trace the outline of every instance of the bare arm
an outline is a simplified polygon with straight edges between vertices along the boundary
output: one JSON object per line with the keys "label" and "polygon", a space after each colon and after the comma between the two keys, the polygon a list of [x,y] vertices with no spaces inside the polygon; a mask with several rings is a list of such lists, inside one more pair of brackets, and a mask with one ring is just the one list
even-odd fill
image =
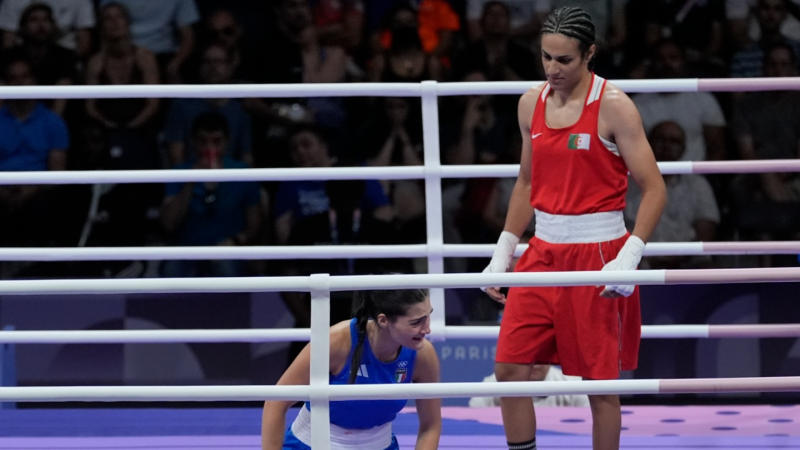
{"label": "bare arm", "polygon": [[276,243],[280,245],[285,245],[288,243],[292,225],[293,223],[293,214],[291,211],[287,211],[275,219],[274,224],[274,231]]}
{"label": "bare arm", "polygon": [[704,242],[713,241],[715,238],[717,223],[710,220],[705,219],[701,219],[694,222],[693,226],[695,231],[696,240]]}
{"label": "bare arm", "polygon": [[[791,194],[781,180],[780,174],[774,173],[762,173],[757,175],[760,179],[761,187],[768,198],[774,201],[787,201],[791,198]],[[752,134],[746,133],[742,133],[735,137],[738,149],[739,157],[744,160],[757,158],[754,140]]]}
{"label": "bare arm", "polygon": [[161,207],[160,214],[161,223],[165,230],[169,232],[174,232],[178,228],[185,218],[191,200],[193,187],[193,183],[186,183],[177,194],[166,197]]}
{"label": "bare arm", "polygon": [[245,212],[245,228],[237,233],[236,235],[228,237],[218,244],[220,245],[250,245],[256,240],[260,233],[262,218],[261,204],[255,204],[248,207]]}
{"label": "bare arm", "polygon": [[48,170],[67,170],[67,154],[66,149],[57,148],[50,151],[48,155]]}
{"label": "bare arm", "polygon": [[260,232],[262,221],[262,210],[260,204],[254,204],[247,208],[246,215],[246,224],[245,228],[241,234],[243,235],[241,240],[246,244],[250,244],[255,241]]}
{"label": "bare arm", "polygon": [[628,168],[633,179],[641,189],[642,195],[632,234],[640,238],[643,242],[647,241],[658,222],[666,201],[666,190],[664,182],[653,155],[652,149],[646,137],[638,110],[628,96],[614,86],[609,84],[606,88],[600,114],[600,131],[602,136],[605,131],[613,138],[625,163]]}
{"label": "bare arm", "polygon": [[[91,85],[95,85],[99,84],[99,75],[102,68],[102,52],[99,52],[91,57],[88,63],[86,73],[86,84]],[[101,114],[97,106],[97,100],[91,98],[86,100],[85,104],[86,112],[90,117],[100,122],[107,127],[113,128],[117,126],[117,124],[112,122]]]}
{"label": "bare arm", "polygon": [[[261,433],[262,450],[280,450],[283,446],[283,440],[285,429],[285,413],[295,401],[266,401],[263,406]],[[331,344],[330,361],[331,372],[338,373],[342,368],[350,350],[349,322],[345,321],[332,326],[330,340]],[[308,385],[310,378],[310,344],[307,344],[286,370],[275,385]]]}
{"label": "bare arm", "polygon": [[[438,448],[442,428],[441,411],[441,399],[417,399],[416,404],[417,413],[419,420],[419,428],[415,450],[434,450]],[[432,344],[426,340],[424,348],[417,352],[413,382],[418,383],[437,383],[440,379],[440,370],[438,358]]]}
{"label": "bare arm", "polygon": [[[143,77],[143,84],[159,84],[159,75],[157,62],[155,56],[149,51],[142,48],[138,48],[136,56],[136,61],[142,71]],[[135,128],[141,126],[155,115],[158,109],[159,99],[155,98],[148,98],[139,114],[127,124],[128,127]]]}
{"label": "bare arm", "polygon": [[195,43],[195,38],[192,26],[190,25],[179,27],[179,46],[173,58],[168,63],[166,68],[167,76],[169,78],[168,82],[175,83],[180,81],[180,70],[183,64],[193,51]]}
{"label": "bare arm", "polygon": [[[498,272],[504,272],[508,269],[513,253],[513,249],[530,223],[534,213],[533,208],[530,204],[531,182],[531,153],[530,120],[536,105],[536,101],[541,91],[540,87],[529,91],[521,96],[518,105],[518,120],[522,141],[519,173],[512,191],[508,206],[503,230],[489,266],[483,271]],[[487,287],[485,291],[490,298],[500,303],[505,303],[505,295],[496,287]],[[508,233],[512,234],[514,238],[508,239]]]}
{"label": "bare arm", "polygon": [[82,28],[77,30],[76,31],[76,51],[78,56],[82,60],[89,56],[92,48],[91,29],[89,28]]}
{"label": "bare arm", "polygon": [[347,57],[342,47],[338,46],[324,46],[324,59],[322,53],[315,27],[310,26],[300,32],[300,38],[302,47],[303,71],[303,82],[339,82],[343,80],[345,76],[346,60]]}
{"label": "bare arm", "polygon": [[718,126],[703,126],[703,131],[706,147],[706,160],[720,160],[724,159],[725,147],[725,134],[724,127]]}
{"label": "bare arm", "polygon": [[518,119],[520,132],[522,136],[522,143],[519,173],[510,198],[508,209],[504,226],[504,231],[508,231],[519,237],[523,234],[533,217],[533,208],[530,204],[531,184],[531,156],[530,121],[534,111],[537,98],[541,90],[536,88],[521,96],[518,106]]}

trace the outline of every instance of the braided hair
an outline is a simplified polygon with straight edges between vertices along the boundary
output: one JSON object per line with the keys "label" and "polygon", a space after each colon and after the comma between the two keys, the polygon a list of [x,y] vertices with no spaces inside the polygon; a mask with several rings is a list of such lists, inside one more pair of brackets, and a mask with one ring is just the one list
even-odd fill
{"label": "braided hair", "polygon": [[541,33],[559,34],[576,39],[579,43],[579,48],[582,55],[586,54],[591,46],[595,43],[595,27],[592,21],[590,14],[581,8],[572,6],[565,6],[554,10],[547,16],[542,26]]}
{"label": "braided hair", "polygon": [[352,358],[350,363],[349,384],[354,384],[357,376],[363,352],[367,323],[369,319],[376,320],[379,314],[384,314],[390,321],[394,321],[398,316],[404,315],[410,306],[424,301],[428,296],[428,289],[415,289],[413,290],[388,290],[356,291],[353,304],[353,314],[356,318],[357,344],[352,353]]}

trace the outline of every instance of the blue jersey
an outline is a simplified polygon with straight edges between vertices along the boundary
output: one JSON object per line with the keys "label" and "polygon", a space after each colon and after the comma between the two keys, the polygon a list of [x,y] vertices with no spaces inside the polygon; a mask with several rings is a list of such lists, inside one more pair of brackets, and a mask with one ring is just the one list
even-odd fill
{"label": "blue jersey", "polygon": [[[344,428],[355,429],[367,429],[393,421],[397,414],[405,405],[408,400],[356,400],[352,401],[331,401],[330,406],[330,419],[331,423]],[[411,383],[416,355],[416,351],[402,346],[397,358],[390,362],[382,362],[373,353],[369,344],[369,340],[365,338],[363,344],[363,349],[361,362],[355,384],[364,384]],[[341,371],[335,375],[330,375],[329,381],[331,385],[340,384],[348,384],[352,355],[357,345],[357,339],[356,318],[350,321],[351,348],[347,361]],[[304,407],[309,408],[308,402]]]}

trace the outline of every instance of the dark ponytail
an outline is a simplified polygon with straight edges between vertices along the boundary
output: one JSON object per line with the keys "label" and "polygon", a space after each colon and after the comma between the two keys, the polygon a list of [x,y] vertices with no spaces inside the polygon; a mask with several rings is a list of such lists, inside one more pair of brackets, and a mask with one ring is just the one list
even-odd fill
{"label": "dark ponytail", "polygon": [[379,314],[385,314],[389,320],[393,321],[399,316],[404,315],[410,306],[423,301],[428,297],[428,289],[418,289],[414,290],[391,290],[355,291],[353,305],[353,315],[356,320],[357,341],[356,348],[353,349],[350,363],[349,384],[354,384],[359,370],[363,354],[364,343],[367,332],[367,322],[371,319],[375,320]]}
{"label": "dark ponytail", "polygon": [[352,353],[352,359],[350,363],[350,371],[348,384],[354,384],[357,376],[363,352],[363,343],[366,336],[366,328],[368,320],[371,316],[371,312],[368,309],[371,303],[367,299],[367,294],[363,291],[356,291],[354,296],[353,307],[353,314],[356,319],[357,340],[357,344]]}

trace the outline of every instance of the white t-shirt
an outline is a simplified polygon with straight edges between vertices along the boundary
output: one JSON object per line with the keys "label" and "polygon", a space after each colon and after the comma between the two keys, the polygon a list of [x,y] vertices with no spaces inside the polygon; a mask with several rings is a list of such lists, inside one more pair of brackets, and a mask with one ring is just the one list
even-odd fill
{"label": "white t-shirt", "polygon": [[92,0],[3,0],[0,4],[0,29],[14,33],[18,31],[20,18],[24,9],[33,3],[44,3],[52,8],[54,21],[60,30],[58,44],[72,50],[76,50],[76,30],[93,28],[95,24],[95,14]]}
{"label": "white t-shirt", "polygon": [[[535,406],[556,407],[585,407],[589,406],[589,400],[587,395],[577,395],[564,394],[560,395],[553,395],[545,397],[533,397],[533,403]],[[556,366],[551,366],[543,381],[581,381],[582,377],[564,375],[561,369]],[[501,400],[496,397],[473,397],[469,399],[468,407],[486,407],[499,406]],[[483,379],[483,382],[496,382],[496,378],[494,372]]]}
{"label": "white t-shirt", "polygon": [[650,94],[638,94],[633,96],[633,100],[640,112],[645,130],[648,134],[654,125],[664,121],[673,121],[682,127],[686,136],[686,149],[681,160],[686,161],[701,161],[706,159],[706,149],[703,126],[722,127],[727,125],[721,107],[715,98],[709,92],[682,92],[680,93]]}
{"label": "white t-shirt", "polygon": [[[649,238],[651,242],[684,242],[697,240],[694,227],[695,222],[702,220],[719,223],[720,219],[719,209],[711,185],[703,175],[677,175],[668,177],[666,185],[668,201],[662,214],[658,224]],[[633,224],[641,201],[641,192],[635,183],[629,183],[624,214],[627,223]]]}

